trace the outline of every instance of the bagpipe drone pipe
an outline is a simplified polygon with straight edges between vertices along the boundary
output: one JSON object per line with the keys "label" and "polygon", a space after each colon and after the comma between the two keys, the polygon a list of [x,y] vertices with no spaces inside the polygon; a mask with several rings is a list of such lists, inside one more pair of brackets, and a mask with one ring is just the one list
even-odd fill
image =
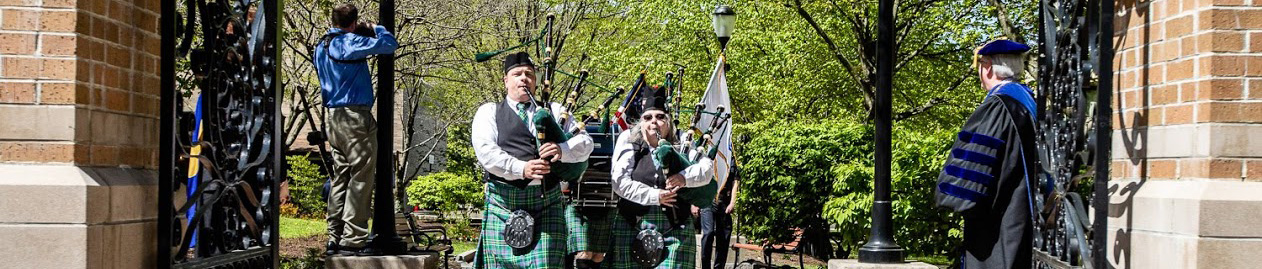
{"label": "bagpipe drone pipe", "polygon": [[[598,84],[588,81],[589,74],[585,69],[575,74],[566,72],[557,67],[558,63],[555,53],[559,51],[558,46],[553,46],[553,30],[557,15],[550,13],[546,15],[546,24],[536,36],[520,44],[507,48],[475,55],[475,61],[480,62],[486,61],[500,54],[536,44],[538,55],[544,59],[537,68],[539,99],[533,92],[527,91],[531,103],[538,107],[532,117],[538,147],[548,143],[560,144],[569,140],[577,134],[585,132],[585,124],[592,120],[615,98],[621,94],[621,89],[603,103],[600,108],[582,121],[570,123],[575,127],[568,130],[564,127],[571,118],[570,111],[574,111],[583,93],[584,86],[593,86],[608,92],[609,90]],[[566,112],[561,115],[554,115],[552,105],[554,83],[557,73],[574,78],[573,86],[566,96],[562,106]],[[589,166],[588,161],[574,163],[554,162],[550,164],[552,172],[558,179],[571,182],[578,180]]]}

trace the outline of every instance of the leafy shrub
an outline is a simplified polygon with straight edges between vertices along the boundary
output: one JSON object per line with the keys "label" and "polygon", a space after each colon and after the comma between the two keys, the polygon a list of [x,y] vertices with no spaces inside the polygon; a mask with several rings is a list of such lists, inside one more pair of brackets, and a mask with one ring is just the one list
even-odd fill
{"label": "leafy shrub", "polygon": [[323,186],[327,178],[320,170],[319,165],[312,163],[305,154],[301,156],[286,156],[288,167],[290,203],[297,207],[295,217],[318,218],[326,215],[327,202],[322,194]]}
{"label": "leafy shrub", "polygon": [[[792,240],[792,228],[804,228],[809,243],[816,247],[816,255],[846,257],[865,242],[870,233],[874,160],[873,128],[868,124],[840,122],[808,123],[759,122],[738,126],[737,133],[751,134],[750,142],[735,145],[744,174],[738,203],[741,233],[756,241],[786,242]],[[961,238],[960,221],[952,217],[949,211],[936,208],[933,203],[933,194],[936,178],[950,146],[953,132],[942,130],[913,130],[909,128],[895,128],[893,133],[891,183],[896,241],[912,255],[943,255],[952,250]],[[827,250],[832,245],[828,241],[836,244],[836,251]]]}
{"label": "leafy shrub", "polygon": [[[832,168],[838,165],[871,158],[871,130],[865,125],[784,123],[765,121],[748,125],[739,126],[736,132],[750,134],[752,139],[748,143],[736,145],[737,159],[744,174],[738,199],[740,228],[744,235],[758,241],[787,242],[793,239],[792,228],[801,228],[806,232],[805,236],[816,241],[814,245],[826,248],[828,225],[822,214],[827,198],[840,195],[834,189]],[[819,249],[825,254],[827,249]]]}
{"label": "leafy shrub", "polygon": [[[948,210],[938,208],[934,203],[934,194],[937,177],[945,160],[947,151],[951,145],[954,132],[945,130],[913,130],[909,128],[895,128],[893,132],[891,180],[892,211],[896,242],[911,254],[929,256],[940,255],[955,257],[949,253],[962,241],[961,221]],[[834,195],[829,198],[824,208],[824,216],[840,230],[834,239],[839,244],[837,254],[846,255],[866,242],[870,232],[874,168],[873,159],[869,157],[831,167],[836,179],[832,187]]]}
{"label": "leafy shrub", "polygon": [[456,238],[472,238],[477,236],[477,231],[471,228],[468,213],[473,210],[477,209],[484,203],[483,184],[472,176],[448,172],[439,172],[418,177],[409,184],[406,189],[408,197],[409,205],[439,211],[443,217],[442,221],[446,222],[449,235]]}

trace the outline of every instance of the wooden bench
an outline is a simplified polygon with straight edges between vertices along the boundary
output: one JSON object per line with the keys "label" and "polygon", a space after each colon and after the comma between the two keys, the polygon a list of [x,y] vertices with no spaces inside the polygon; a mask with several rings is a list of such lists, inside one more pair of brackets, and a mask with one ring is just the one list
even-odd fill
{"label": "wooden bench", "polygon": [[801,243],[803,233],[803,229],[793,229],[794,239],[792,242],[780,244],[772,244],[768,243],[758,244],[736,243],[732,243],[730,247],[737,252],[735,256],[739,256],[739,251],[743,249],[758,252],[763,254],[763,264],[772,265],[772,255],[777,253],[788,254],[797,254],[799,257],[799,268],[804,268],[804,252],[798,247]]}

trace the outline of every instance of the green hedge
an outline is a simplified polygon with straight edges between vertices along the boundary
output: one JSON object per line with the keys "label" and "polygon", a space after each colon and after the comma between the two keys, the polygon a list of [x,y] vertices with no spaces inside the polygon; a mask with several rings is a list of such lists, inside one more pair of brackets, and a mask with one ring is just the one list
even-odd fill
{"label": "green hedge", "polygon": [[[839,122],[811,123],[788,123],[765,121],[738,126],[736,133],[751,135],[748,143],[737,143],[738,159],[745,173],[738,199],[738,208],[742,234],[756,241],[786,242],[792,240],[792,228],[805,228],[809,242],[817,246],[816,256],[845,257],[864,243],[870,232],[869,222],[872,202],[873,154],[873,129],[868,124]],[[960,242],[960,222],[952,217],[948,211],[936,209],[932,200],[936,177],[950,145],[953,132],[942,130],[917,130],[897,127],[894,131],[892,179],[893,208],[897,242],[913,255],[944,255]]]}

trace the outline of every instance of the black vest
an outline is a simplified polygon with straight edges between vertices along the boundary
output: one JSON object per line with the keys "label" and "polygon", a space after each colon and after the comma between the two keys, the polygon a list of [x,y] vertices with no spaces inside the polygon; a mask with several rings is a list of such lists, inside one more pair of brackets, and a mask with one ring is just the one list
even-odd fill
{"label": "black vest", "polygon": [[[652,148],[640,142],[633,142],[635,167],[632,171],[630,176],[632,180],[657,188],[664,188],[666,183],[667,177],[663,175],[653,162],[652,158]],[[651,206],[642,205],[625,199],[620,199],[618,203],[619,212],[629,221],[635,222],[638,218],[649,212]],[[685,219],[691,214],[690,209],[691,205],[681,200],[676,200],[674,208],[662,207],[672,223]]]}
{"label": "black vest", "polygon": [[[510,155],[519,160],[526,161],[537,159],[539,154],[536,142],[536,136],[514,111],[509,107],[507,102],[502,102],[497,106],[495,118],[498,135],[496,142],[501,148]],[[510,181],[486,172],[488,182],[493,180],[520,188],[525,188],[532,180],[528,179],[514,180]],[[546,174],[543,181],[545,189],[550,189],[559,185],[558,177],[553,174]]]}

